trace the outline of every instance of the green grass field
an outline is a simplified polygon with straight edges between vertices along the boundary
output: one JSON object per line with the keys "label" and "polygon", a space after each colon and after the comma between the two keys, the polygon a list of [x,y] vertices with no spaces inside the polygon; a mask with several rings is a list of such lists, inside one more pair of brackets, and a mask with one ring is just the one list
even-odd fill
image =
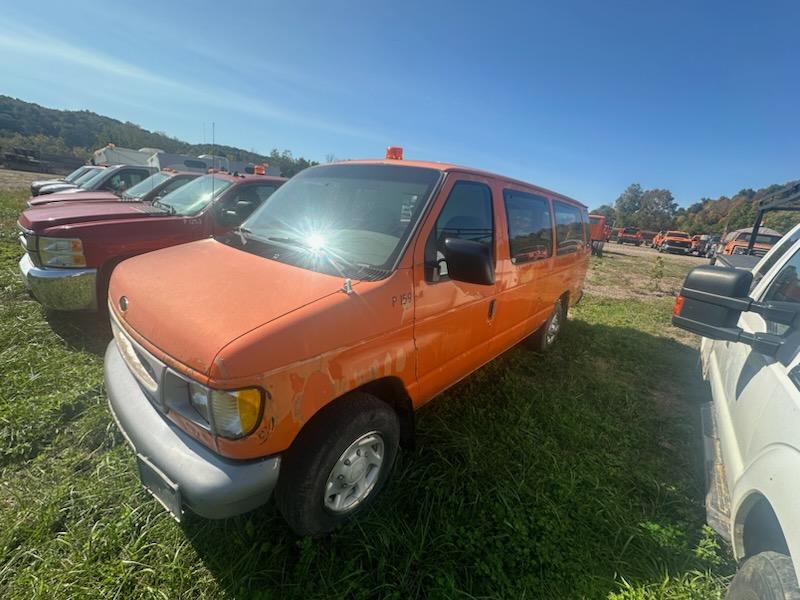
{"label": "green grass field", "polygon": [[[697,378],[695,341],[669,328],[671,296],[647,295],[648,276],[630,281],[643,292],[627,299],[601,293],[604,285],[637,268],[646,275],[654,259],[613,256],[593,260],[591,294],[571,314],[571,322],[553,353],[543,357],[516,347],[418,412],[418,449],[401,455],[394,476],[373,509],[325,539],[298,539],[287,529],[272,503],[240,518],[215,523],[191,516],[178,526],[138,484],[133,456],[112,423],[104,398],[101,356],[110,335],[108,327],[91,316],[49,315],[26,295],[16,272],[20,251],[14,227],[25,193],[0,194],[0,598],[13,599],[48,598],[594,598],[720,598],[734,567],[727,550],[704,525],[702,470],[696,407],[703,390]],[[687,267],[670,267],[659,285],[665,289],[679,281]]]}

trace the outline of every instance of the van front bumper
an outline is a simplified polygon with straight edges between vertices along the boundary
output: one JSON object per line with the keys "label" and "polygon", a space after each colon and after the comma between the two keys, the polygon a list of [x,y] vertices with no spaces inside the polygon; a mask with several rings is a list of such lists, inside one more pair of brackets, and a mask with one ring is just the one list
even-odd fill
{"label": "van front bumper", "polygon": [[25,254],[19,262],[19,267],[22,280],[24,284],[38,302],[47,308],[60,311],[93,310],[97,309],[96,269],[44,268],[35,266],[29,255]]}
{"label": "van front bumper", "polygon": [[[263,459],[240,461],[225,459],[179,429],[156,409],[145,395],[124,361],[115,343],[112,339],[106,350],[104,364],[105,385],[111,412],[120,430],[137,455],[137,459],[150,465],[176,489],[180,505],[187,507],[200,516],[213,519],[226,518],[250,511],[267,502],[278,480],[281,459],[279,455]],[[180,521],[181,510],[173,511],[150,486],[145,486]]]}

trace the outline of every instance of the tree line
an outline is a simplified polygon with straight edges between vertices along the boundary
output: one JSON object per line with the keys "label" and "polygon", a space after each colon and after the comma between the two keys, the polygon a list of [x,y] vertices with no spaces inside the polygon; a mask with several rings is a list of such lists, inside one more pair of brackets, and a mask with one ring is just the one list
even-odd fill
{"label": "tree line", "polygon": [[73,156],[88,161],[93,151],[110,143],[123,147],[135,148],[148,147],[160,148],[166,152],[188,154],[194,156],[213,153],[234,160],[257,163],[266,162],[271,165],[279,167],[284,176],[291,176],[303,169],[318,163],[302,157],[294,157],[291,151],[274,149],[267,155],[227,145],[190,144],[161,132],[152,132],[130,122],[124,122],[86,110],[72,111],[51,109],[0,94],[0,145],[4,148],[19,147],[37,151],[43,154]]}
{"label": "tree line", "polygon": [[[594,210],[592,214],[601,214],[616,227],[635,226],[647,231],[657,231],[671,229],[685,231],[692,235],[720,233],[737,229],[751,227],[755,221],[758,203],[762,198],[784,186],[775,184],[758,190],[744,189],[731,197],[721,196],[717,199],[703,198],[686,208],[678,206],[669,190],[663,189],[644,190],[639,184],[630,184],[612,204],[605,204]],[[800,212],[776,211],[765,215],[764,226],[785,233],[800,221]]]}

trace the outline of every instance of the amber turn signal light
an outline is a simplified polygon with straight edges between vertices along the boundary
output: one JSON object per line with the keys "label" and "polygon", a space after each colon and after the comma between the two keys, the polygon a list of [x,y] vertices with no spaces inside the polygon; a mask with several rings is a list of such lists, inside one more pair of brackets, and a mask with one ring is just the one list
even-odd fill
{"label": "amber turn signal light", "polygon": [[673,309],[673,316],[680,316],[685,300],[685,299],[681,294],[676,297],[675,303]]}

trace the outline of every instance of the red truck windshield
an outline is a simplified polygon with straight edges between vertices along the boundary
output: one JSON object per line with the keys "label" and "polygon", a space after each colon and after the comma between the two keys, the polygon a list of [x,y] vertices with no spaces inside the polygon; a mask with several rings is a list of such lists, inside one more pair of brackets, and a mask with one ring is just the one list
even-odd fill
{"label": "red truck windshield", "polygon": [[159,201],[159,205],[165,205],[171,208],[174,214],[189,216],[195,215],[202,211],[211,201],[232,185],[231,181],[217,176],[207,175],[194,180],[166,195]]}
{"label": "red truck windshield", "polygon": [[128,189],[124,194],[123,197],[133,199],[140,198],[154,189],[154,188],[170,178],[170,175],[162,172],[159,172],[154,174]]}

